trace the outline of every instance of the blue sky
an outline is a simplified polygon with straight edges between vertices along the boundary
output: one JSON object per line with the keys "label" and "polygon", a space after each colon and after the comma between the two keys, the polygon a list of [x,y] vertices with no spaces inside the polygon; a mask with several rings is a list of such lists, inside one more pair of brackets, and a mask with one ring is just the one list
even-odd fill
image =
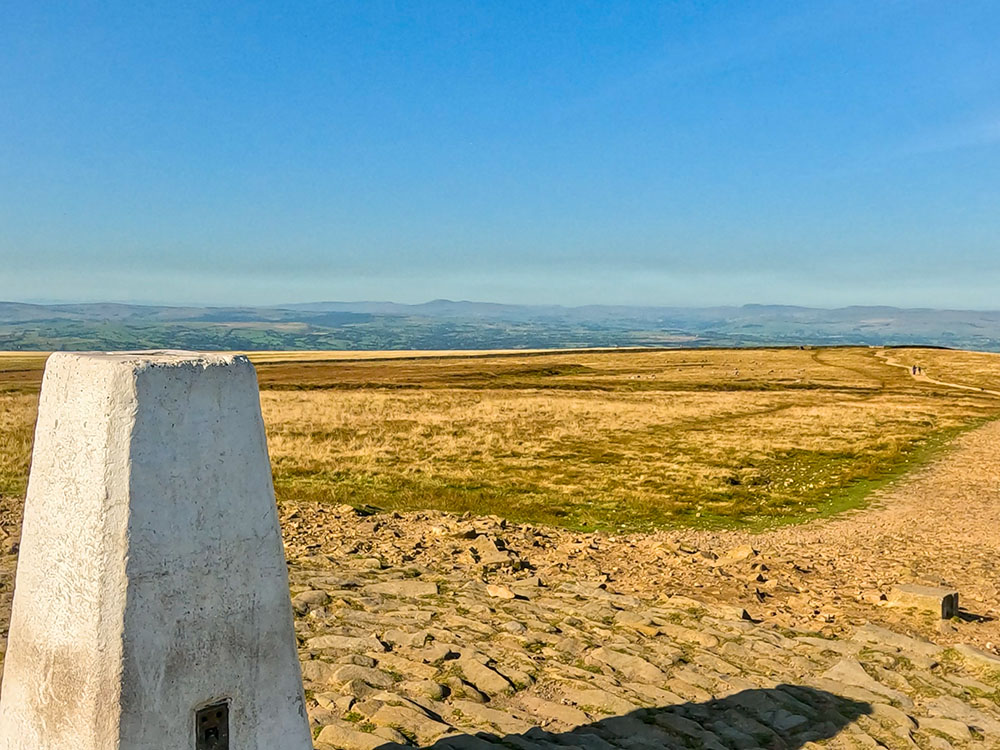
{"label": "blue sky", "polygon": [[1000,7],[994,2],[445,2],[175,2],[27,2],[6,4],[0,20],[0,300],[99,300],[257,304],[336,299],[388,299],[411,303],[441,297],[511,302],[688,305],[759,302],[830,306],[874,303],[1000,309]]}

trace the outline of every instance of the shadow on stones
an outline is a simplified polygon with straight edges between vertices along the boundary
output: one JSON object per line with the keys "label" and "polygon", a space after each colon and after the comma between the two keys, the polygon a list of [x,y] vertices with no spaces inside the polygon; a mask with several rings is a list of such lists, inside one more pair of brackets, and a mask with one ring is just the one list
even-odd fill
{"label": "shadow on stones", "polygon": [[960,610],[957,616],[962,622],[974,622],[979,623],[992,622],[995,618],[991,616],[972,613],[965,610]]}
{"label": "shadow on stones", "polygon": [[[859,717],[873,712],[870,704],[852,700],[813,688],[783,684],[771,689],[749,689],[723,698],[701,703],[687,703],[655,708],[639,709],[621,716],[609,717],[565,732],[553,733],[535,727],[521,734],[496,735],[483,732],[444,738],[422,750],[497,750],[502,747],[529,750],[580,748],[584,750],[614,750],[619,747],[640,750],[729,750],[736,748],[771,750],[796,750],[811,742],[819,742],[834,737]],[[405,746],[390,742],[378,746],[378,750],[400,750]]]}

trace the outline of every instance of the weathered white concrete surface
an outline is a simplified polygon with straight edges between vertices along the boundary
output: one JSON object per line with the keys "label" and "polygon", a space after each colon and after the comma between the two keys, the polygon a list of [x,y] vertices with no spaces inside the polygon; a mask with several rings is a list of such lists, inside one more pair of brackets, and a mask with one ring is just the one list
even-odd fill
{"label": "weathered white concrete surface", "polygon": [[303,750],[311,747],[294,636],[285,565],[254,370],[245,357],[173,352],[108,354],[53,354],[47,365],[42,388],[0,703],[0,750],[195,750],[194,711],[222,699],[230,702],[230,748],[242,750]]}

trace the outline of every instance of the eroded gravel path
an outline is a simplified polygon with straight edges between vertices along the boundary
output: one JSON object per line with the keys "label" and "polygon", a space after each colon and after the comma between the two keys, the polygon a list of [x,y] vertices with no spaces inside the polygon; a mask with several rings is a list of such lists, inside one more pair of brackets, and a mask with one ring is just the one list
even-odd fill
{"label": "eroded gravel path", "polygon": [[[800,570],[784,571],[759,614],[788,605],[799,611],[806,602],[833,616],[900,623],[929,632],[937,624],[918,621],[878,604],[878,596],[896,583],[922,583],[955,587],[960,593],[960,602],[969,620],[941,633],[945,641],[967,640],[1000,645],[1000,422],[989,423],[958,438],[947,454],[876,495],[870,508],[831,519],[752,536],[743,534],[677,534],[695,545],[716,549],[741,543],[752,543],[765,556],[798,566]],[[784,591],[780,582],[802,591]]]}

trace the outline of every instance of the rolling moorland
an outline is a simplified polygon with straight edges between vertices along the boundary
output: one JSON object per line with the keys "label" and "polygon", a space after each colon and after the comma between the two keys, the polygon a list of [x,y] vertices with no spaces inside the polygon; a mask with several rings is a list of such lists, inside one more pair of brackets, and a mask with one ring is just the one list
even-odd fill
{"label": "rolling moorland", "polygon": [[854,307],[832,310],[784,306],[748,305],[741,307],[687,308],[608,306],[571,307],[510,305],[441,300],[415,305],[375,302],[329,302],[266,308],[174,307],[110,304],[37,305],[0,302],[0,350],[52,350],[166,348],[225,350],[409,350],[616,347],[652,346],[659,347],[800,345],[927,345],[985,351],[1000,351],[1000,312]]}
{"label": "rolling moorland", "polygon": [[[843,750],[874,747],[927,750],[984,750],[1000,747],[1000,594],[995,572],[1000,504],[1000,355],[928,349],[798,348],[783,349],[634,350],[457,354],[438,352],[258,352],[254,354],[277,489],[308,715],[317,750],[557,750],[561,748]],[[0,357],[0,647],[4,650],[18,548],[18,530],[44,353],[6,353]],[[953,618],[895,602],[895,586],[907,583],[942,585],[961,591],[961,611]]]}
{"label": "rolling moorland", "polygon": [[[922,349],[827,348],[591,351],[426,356],[352,353],[255,352],[278,501],[311,500],[397,510],[430,509],[500,515],[514,521],[550,524],[580,530],[632,531],[668,527],[759,529],[834,513],[860,505],[871,490],[928,459],[957,434],[1000,415],[1000,398],[983,391],[1000,380],[1000,357],[991,354]],[[35,408],[44,355],[11,353],[0,356],[0,494],[19,498],[25,489]],[[919,364],[942,380],[966,383],[967,391],[912,377],[908,369],[887,363],[888,356],[902,364]]]}

